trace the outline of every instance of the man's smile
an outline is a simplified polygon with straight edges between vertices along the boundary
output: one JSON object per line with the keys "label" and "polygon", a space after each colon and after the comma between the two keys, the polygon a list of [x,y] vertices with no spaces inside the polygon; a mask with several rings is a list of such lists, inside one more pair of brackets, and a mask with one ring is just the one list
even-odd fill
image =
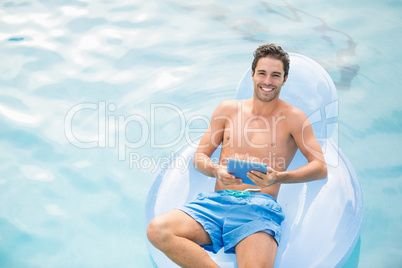
{"label": "man's smile", "polygon": [[266,93],[268,93],[274,91],[274,87],[266,87],[260,86],[260,89]]}

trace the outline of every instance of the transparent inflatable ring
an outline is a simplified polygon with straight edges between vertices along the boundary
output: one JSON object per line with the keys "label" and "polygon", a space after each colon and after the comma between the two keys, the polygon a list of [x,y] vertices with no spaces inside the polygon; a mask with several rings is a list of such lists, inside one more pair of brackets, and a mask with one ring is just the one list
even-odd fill
{"label": "transparent inflatable ring", "polygon": [[[278,197],[278,203],[281,205],[286,218],[282,224],[282,238],[279,246],[275,263],[275,267],[356,267],[358,262],[360,245],[359,240],[364,208],[364,204],[361,186],[352,166],[333,140],[333,134],[336,129],[338,114],[338,102],[336,89],[333,82],[327,72],[316,62],[302,55],[289,53],[291,62],[289,77],[281,92],[281,99],[304,111],[312,124],[314,133],[320,144],[324,153],[328,169],[328,177],[322,180],[306,183],[282,185]],[[214,191],[215,178],[206,177],[194,169],[190,160],[185,162],[190,164],[183,172],[182,163],[175,163],[179,158],[186,159],[192,158],[196,150],[191,146],[184,146],[175,153],[169,165],[158,174],[148,194],[145,211],[145,219],[146,227],[155,216],[180,207],[192,200],[199,192]],[[253,84],[251,78],[251,70],[248,70],[239,83],[235,97],[239,99],[251,98],[253,93]],[[163,254],[148,242],[149,253],[154,266],[159,268],[178,267]],[[221,267],[237,267],[234,254],[225,254],[222,249],[217,254],[209,253],[212,259]],[[303,155],[297,152],[288,170],[293,170],[307,163]],[[218,160],[220,152],[219,148],[214,154],[213,158]]]}

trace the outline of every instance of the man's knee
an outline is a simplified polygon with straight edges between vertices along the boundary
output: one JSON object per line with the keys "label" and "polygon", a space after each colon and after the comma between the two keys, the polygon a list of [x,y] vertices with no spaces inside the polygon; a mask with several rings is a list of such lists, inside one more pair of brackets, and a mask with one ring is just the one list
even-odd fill
{"label": "man's knee", "polygon": [[159,248],[162,246],[163,242],[168,240],[170,235],[172,235],[172,231],[170,230],[168,222],[162,217],[158,217],[154,218],[149,224],[147,230],[147,236],[149,240],[155,247]]}

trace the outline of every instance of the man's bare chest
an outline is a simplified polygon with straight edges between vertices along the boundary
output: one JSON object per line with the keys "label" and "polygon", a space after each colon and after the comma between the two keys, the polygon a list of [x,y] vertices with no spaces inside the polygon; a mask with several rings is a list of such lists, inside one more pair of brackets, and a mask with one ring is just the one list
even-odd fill
{"label": "man's bare chest", "polygon": [[236,116],[226,121],[223,139],[223,146],[227,146],[235,148],[258,149],[270,148],[270,151],[284,147],[286,147],[292,137],[286,121],[286,116],[278,116],[266,117],[258,116],[244,117]]}

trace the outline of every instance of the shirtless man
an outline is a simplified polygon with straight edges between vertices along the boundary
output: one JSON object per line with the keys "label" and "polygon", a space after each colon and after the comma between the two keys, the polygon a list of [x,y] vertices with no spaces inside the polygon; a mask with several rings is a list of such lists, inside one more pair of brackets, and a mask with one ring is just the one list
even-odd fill
{"label": "shirtless man", "polygon": [[[212,116],[209,128],[202,137],[194,157],[194,167],[205,175],[217,178],[214,192],[200,194],[197,199],[179,210],[174,210],[153,219],[148,227],[147,234],[149,240],[157,248],[166,254],[169,258],[182,267],[218,267],[203,248],[216,252],[223,246],[226,252],[234,252],[239,267],[273,267],[281,232],[280,225],[284,218],[281,209],[276,200],[281,184],[305,182],[325,178],[328,173],[323,155],[307,117],[302,111],[279,99],[280,90],[287,80],[289,68],[289,56],[278,46],[271,44],[261,46],[255,51],[252,66],[252,78],[254,85],[254,95],[252,99],[223,101],[216,109]],[[229,174],[225,166],[227,157],[266,163],[268,167],[266,174],[256,171],[249,172],[248,177],[257,185],[243,184],[241,179]],[[298,148],[308,161],[306,165],[292,171],[286,171]],[[210,157],[221,143],[220,164],[213,163]]]}

